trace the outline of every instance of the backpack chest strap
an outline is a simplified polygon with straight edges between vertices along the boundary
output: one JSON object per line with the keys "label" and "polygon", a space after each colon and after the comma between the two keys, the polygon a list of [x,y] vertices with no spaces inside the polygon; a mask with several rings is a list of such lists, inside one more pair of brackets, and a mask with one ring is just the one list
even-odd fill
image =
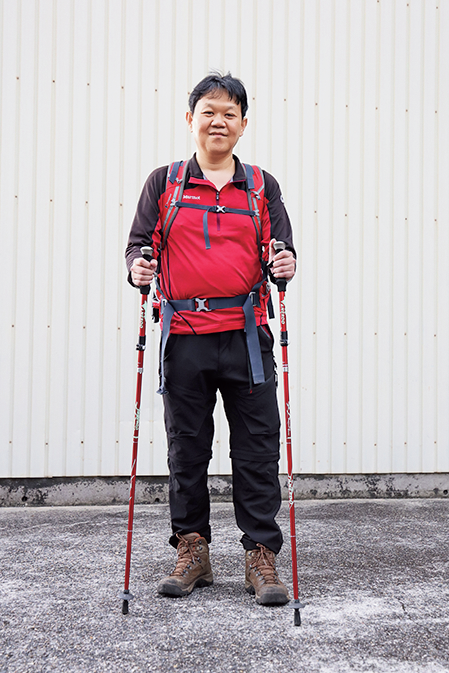
{"label": "backpack chest strap", "polygon": [[223,214],[230,213],[241,215],[247,215],[251,217],[255,217],[255,211],[251,210],[233,208],[225,206],[215,205],[209,206],[200,204],[186,203],[182,201],[175,201],[174,206],[178,209],[182,207],[193,209],[201,210],[205,211],[203,217],[203,230],[206,248],[207,250],[211,248],[208,230],[208,213],[219,213]]}

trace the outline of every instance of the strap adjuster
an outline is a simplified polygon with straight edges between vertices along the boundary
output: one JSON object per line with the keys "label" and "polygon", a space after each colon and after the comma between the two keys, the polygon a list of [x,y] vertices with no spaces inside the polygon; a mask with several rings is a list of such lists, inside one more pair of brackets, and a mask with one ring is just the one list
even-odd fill
{"label": "strap adjuster", "polygon": [[195,310],[196,312],[203,311],[210,312],[211,310],[208,306],[208,299],[195,298],[194,300],[195,304]]}

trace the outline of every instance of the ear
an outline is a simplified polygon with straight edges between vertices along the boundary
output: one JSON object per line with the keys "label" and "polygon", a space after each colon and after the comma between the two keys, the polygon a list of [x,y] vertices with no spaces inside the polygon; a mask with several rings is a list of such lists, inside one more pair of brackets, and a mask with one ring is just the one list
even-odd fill
{"label": "ear", "polygon": [[249,119],[245,118],[242,120],[241,128],[240,137],[243,135]]}
{"label": "ear", "polygon": [[192,125],[193,117],[191,112],[187,110],[186,114],[185,119],[186,117],[186,121],[191,131],[192,131]]}

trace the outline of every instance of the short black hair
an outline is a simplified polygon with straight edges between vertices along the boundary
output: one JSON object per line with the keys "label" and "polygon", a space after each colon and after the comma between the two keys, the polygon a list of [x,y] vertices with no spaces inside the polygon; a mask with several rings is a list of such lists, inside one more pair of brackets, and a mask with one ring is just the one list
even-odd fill
{"label": "short black hair", "polygon": [[197,102],[206,95],[214,92],[227,91],[230,100],[233,100],[241,106],[242,118],[245,118],[248,108],[247,95],[244,84],[238,79],[232,76],[230,72],[223,76],[219,71],[211,71],[211,73],[200,81],[194,88],[189,97],[189,109],[193,115]]}

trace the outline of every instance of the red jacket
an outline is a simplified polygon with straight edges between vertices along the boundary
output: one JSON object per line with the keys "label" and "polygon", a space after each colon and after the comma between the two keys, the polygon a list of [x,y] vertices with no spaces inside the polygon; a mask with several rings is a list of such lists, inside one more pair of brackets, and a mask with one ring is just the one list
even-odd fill
{"label": "red jacket", "polygon": [[[207,235],[204,230],[204,211],[181,206],[174,220],[164,248],[161,253],[159,282],[166,299],[229,297],[246,294],[262,279],[260,253],[255,226],[252,217],[227,212],[207,213]],[[141,256],[140,249],[143,245],[150,245],[156,250],[160,250],[161,224],[167,212],[164,196],[168,166],[153,171],[144,185],[130,233],[126,254],[128,271],[134,259]],[[182,201],[188,204],[216,205],[245,210],[249,210],[244,167],[235,156],[236,170],[232,181],[219,190],[204,177],[194,155],[188,166]],[[284,241],[289,249],[293,251],[291,228],[278,183],[272,176],[264,171],[265,189],[259,205],[262,231],[263,260],[268,261],[268,245],[271,238]],[[186,320],[176,314],[172,317],[170,332],[175,333],[210,333],[244,328],[245,320],[241,307],[204,312],[181,311]],[[260,290],[260,306],[254,307],[257,324],[266,324],[266,306],[269,294],[264,283]]]}

